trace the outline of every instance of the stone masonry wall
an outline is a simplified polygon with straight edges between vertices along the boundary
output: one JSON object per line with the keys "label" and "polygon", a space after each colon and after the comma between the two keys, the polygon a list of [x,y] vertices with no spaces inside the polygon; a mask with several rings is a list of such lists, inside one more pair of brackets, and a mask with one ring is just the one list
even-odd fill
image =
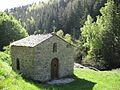
{"label": "stone masonry wall", "polygon": [[[72,75],[73,73],[74,57],[74,51],[73,46],[69,45],[69,44],[62,40],[58,37],[56,36],[54,36],[49,39],[36,46],[34,49],[35,56],[33,64],[34,71],[33,69],[32,79],[42,81],[46,81],[51,79],[51,62],[53,58],[58,58],[59,62],[59,78],[69,75]],[[54,52],[53,54],[53,43],[57,43],[57,52]]]}
{"label": "stone masonry wall", "polygon": [[25,76],[28,78],[31,78],[31,76],[33,72],[33,65],[34,55],[33,50],[35,49],[28,47],[22,47],[12,46],[11,49],[12,65],[12,66],[15,71],[19,71],[17,69],[17,62],[16,61],[18,57],[20,64],[20,71],[18,72],[20,72]]}

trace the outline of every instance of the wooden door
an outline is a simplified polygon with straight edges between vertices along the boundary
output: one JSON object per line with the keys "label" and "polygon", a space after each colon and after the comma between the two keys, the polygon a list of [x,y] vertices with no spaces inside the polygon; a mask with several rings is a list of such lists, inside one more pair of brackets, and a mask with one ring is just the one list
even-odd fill
{"label": "wooden door", "polygon": [[59,63],[57,58],[56,58],[52,60],[51,65],[51,79],[58,79],[58,63]]}

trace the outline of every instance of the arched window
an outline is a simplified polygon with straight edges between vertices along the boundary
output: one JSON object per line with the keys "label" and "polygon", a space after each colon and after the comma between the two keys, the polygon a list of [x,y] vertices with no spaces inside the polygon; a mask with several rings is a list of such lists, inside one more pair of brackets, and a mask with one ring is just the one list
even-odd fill
{"label": "arched window", "polygon": [[57,43],[54,43],[53,46],[53,52],[57,52]]}
{"label": "arched window", "polygon": [[16,60],[16,66],[17,70],[20,70],[20,63],[18,57]]}

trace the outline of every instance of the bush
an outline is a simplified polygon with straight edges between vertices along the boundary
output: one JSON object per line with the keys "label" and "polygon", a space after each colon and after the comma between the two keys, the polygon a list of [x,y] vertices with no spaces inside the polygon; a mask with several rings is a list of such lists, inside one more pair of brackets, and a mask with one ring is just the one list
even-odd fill
{"label": "bush", "polygon": [[3,52],[0,52],[0,60],[5,62],[9,64],[10,66],[12,63],[12,61],[10,55],[7,54]]}
{"label": "bush", "polygon": [[10,49],[11,49],[10,45],[8,46],[3,47],[3,50],[6,50],[3,52],[10,55]]}
{"label": "bush", "polygon": [[88,57],[84,58],[84,61],[83,59],[81,63],[86,66],[91,66],[96,68],[100,70],[106,70],[107,69],[108,71],[109,67],[108,69],[108,64],[103,60],[102,59],[96,60],[95,58],[91,58]]}
{"label": "bush", "polygon": [[7,63],[2,61],[0,57],[0,78],[8,78],[6,77],[10,76],[10,74],[12,70],[12,69]]}

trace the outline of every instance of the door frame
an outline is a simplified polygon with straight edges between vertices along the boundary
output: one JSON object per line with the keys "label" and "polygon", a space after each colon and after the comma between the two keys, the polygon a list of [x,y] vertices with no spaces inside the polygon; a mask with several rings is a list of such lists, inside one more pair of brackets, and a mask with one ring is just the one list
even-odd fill
{"label": "door frame", "polygon": [[52,80],[60,78],[59,77],[59,62],[58,58],[53,58],[51,62],[51,78]]}

